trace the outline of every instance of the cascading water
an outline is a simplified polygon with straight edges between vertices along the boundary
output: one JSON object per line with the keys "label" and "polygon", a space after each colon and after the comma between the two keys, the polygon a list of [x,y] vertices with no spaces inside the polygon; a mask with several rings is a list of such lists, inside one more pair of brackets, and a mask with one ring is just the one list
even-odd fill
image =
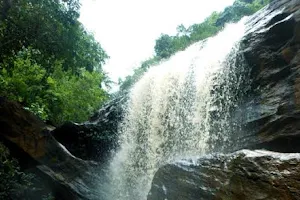
{"label": "cascading water", "polygon": [[147,198],[153,176],[157,169],[164,164],[178,158],[199,155],[209,152],[213,149],[223,150],[228,143],[229,133],[232,126],[230,122],[230,110],[235,102],[230,90],[230,83],[236,87],[243,82],[242,78],[234,75],[232,68],[237,66],[239,42],[245,31],[244,20],[236,24],[227,25],[225,29],[216,36],[195,44],[184,51],[178,53],[166,61],[150,69],[131,90],[124,120],[120,126],[121,135],[120,142],[121,147],[111,162],[109,176],[111,180],[110,199],[119,200],[143,200]]}

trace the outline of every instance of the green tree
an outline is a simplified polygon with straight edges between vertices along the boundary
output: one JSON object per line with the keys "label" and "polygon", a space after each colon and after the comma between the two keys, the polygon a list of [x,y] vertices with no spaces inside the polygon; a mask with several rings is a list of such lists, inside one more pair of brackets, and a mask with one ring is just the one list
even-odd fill
{"label": "green tree", "polygon": [[32,58],[34,54],[40,54],[39,51],[31,49],[24,49],[5,61],[3,64],[0,64],[1,68],[0,73],[0,95],[6,96],[10,99],[20,102],[24,105],[30,110],[43,119],[47,119],[47,107],[44,98],[46,86],[43,84],[46,74],[46,70],[44,69]]}
{"label": "green tree", "polygon": [[63,71],[63,61],[56,61],[52,63],[53,73],[47,74],[45,69],[34,60],[33,57],[39,55],[39,51],[29,48],[31,49],[24,49],[9,59],[0,66],[4,65],[0,71],[0,95],[6,96],[10,99],[20,102],[28,109],[44,120],[49,119],[55,124],[60,124],[66,121],[70,121],[81,122],[88,119],[89,116],[97,109],[101,106],[108,96],[106,92],[101,87],[104,75],[97,71],[92,72],[82,69],[78,75],[74,75],[71,71]]}
{"label": "green tree", "polygon": [[1,14],[0,25],[0,95],[5,96],[9,98],[20,102],[28,109],[33,112],[44,120],[48,119],[56,124],[60,124],[67,120],[81,122],[88,119],[88,115],[100,107],[107,97],[107,93],[101,88],[102,83],[110,83],[106,75],[102,70],[102,66],[108,57],[106,53],[95,39],[93,35],[87,32],[78,20],[80,4],[78,0],[5,0],[0,2],[0,10]]}
{"label": "green tree", "polygon": [[70,121],[81,122],[87,120],[90,115],[97,109],[99,109],[108,96],[104,90],[100,88],[102,81],[103,75],[98,72],[90,72],[86,70],[82,70],[79,76],[73,76],[71,72],[66,72],[62,70],[62,65],[57,64],[53,74],[47,78],[47,82],[49,85],[49,87],[47,99],[49,103],[49,109],[51,112],[49,113],[51,121],[56,124],[61,124],[66,121]]}
{"label": "green tree", "polygon": [[167,58],[171,56],[175,51],[172,40],[172,37],[166,34],[162,34],[156,41],[155,47],[154,47],[156,55],[162,58]]}
{"label": "green tree", "polygon": [[[82,67],[90,71],[101,68],[108,56],[91,34],[87,32],[78,20],[79,16],[79,0],[67,0],[62,3],[58,0],[12,0],[8,7],[6,3],[2,3],[2,9],[5,16],[0,24],[0,63],[6,56],[11,56],[13,52],[18,52],[24,47],[26,48],[30,46],[35,49],[38,49],[45,57],[49,58],[53,57],[57,60],[64,60],[64,70],[71,70],[76,74]],[[40,59],[41,65],[51,72],[51,65]]]}
{"label": "green tree", "polygon": [[177,26],[176,31],[177,29],[177,36],[188,35],[188,31],[183,24],[179,24],[181,25]]}
{"label": "green tree", "polygon": [[269,3],[270,3],[270,0],[237,0],[232,4],[234,5],[225,8],[216,22],[216,25],[220,27],[223,27],[226,23],[239,21],[242,17],[251,15]]}
{"label": "green tree", "polygon": [[272,1],[270,0],[252,0],[250,5],[249,3],[248,6],[253,13],[259,10],[264,6],[270,3]]}

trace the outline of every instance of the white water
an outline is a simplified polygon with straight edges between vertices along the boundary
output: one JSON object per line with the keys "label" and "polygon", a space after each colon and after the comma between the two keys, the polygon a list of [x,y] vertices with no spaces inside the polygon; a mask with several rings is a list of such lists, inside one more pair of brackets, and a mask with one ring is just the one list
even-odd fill
{"label": "white water", "polygon": [[121,149],[116,154],[110,165],[110,174],[111,184],[110,199],[119,200],[145,200],[150,189],[153,176],[159,167],[173,160],[189,156],[199,156],[217,148],[218,143],[214,141],[220,141],[225,145],[229,140],[229,130],[231,125],[229,121],[229,110],[234,102],[234,97],[230,96],[230,88],[226,84],[230,82],[237,87],[242,80],[231,71],[233,65],[236,65],[236,60],[239,42],[245,32],[244,20],[238,23],[229,25],[218,35],[203,42],[196,43],[184,51],[176,54],[168,60],[149,70],[139,82],[135,85],[130,93],[130,97],[125,118],[120,127],[121,135],[120,141]]}

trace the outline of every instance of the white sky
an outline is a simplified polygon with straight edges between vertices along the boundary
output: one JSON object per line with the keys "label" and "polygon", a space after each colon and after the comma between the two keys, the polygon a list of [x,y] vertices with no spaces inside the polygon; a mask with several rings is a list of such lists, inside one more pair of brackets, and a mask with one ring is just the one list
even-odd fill
{"label": "white sky", "polygon": [[82,4],[80,20],[88,30],[94,33],[95,37],[106,51],[110,58],[104,68],[109,74],[113,81],[117,81],[119,77],[123,78],[131,73],[133,68],[139,66],[140,62],[150,57],[154,54],[154,50],[155,40],[159,37],[161,33],[175,34],[177,25],[183,24],[187,27],[195,23],[200,23],[214,11],[222,11],[224,7],[232,4],[234,0],[81,0]]}

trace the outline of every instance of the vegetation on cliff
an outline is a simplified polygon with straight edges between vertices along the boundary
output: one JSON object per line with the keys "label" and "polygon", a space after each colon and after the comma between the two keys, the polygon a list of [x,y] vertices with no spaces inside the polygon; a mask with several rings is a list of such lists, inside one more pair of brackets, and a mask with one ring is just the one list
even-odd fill
{"label": "vegetation on cliff", "polygon": [[105,62],[108,56],[99,43],[95,40],[93,35],[86,31],[83,26],[78,20],[80,7],[79,0],[66,0],[62,1],[56,0],[5,0],[0,2],[0,96],[6,96],[13,100],[19,101],[28,109],[36,114],[44,120],[48,120],[57,125],[69,120],[77,122],[81,122],[85,120],[97,109],[98,109],[107,98],[107,94],[100,86],[106,82],[107,78],[105,74],[102,70],[102,66]]}
{"label": "vegetation on cliff", "polygon": [[175,53],[183,50],[192,44],[198,41],[203,40],[216,34],[221,30],[222,30],[226,23],[235,22],[239,21],[242,17],[251,15],[269,3],[272,0],[237,0],[230,6],[225,8],[223,12],[214,12],[209,16],[201,23],[192,25],[187,28],[182,24],[177,27],[177,34],[173,36],[166,34],[162,34],[156,41],[154,49],[156,54],[151,58],[141,63],[141,65],[139,68],[135,69],[133,75],[125,77],[125,80],[120,80],[119,82],[121,90],[126,90],[130,88],[143,74],[150,67],[157,64],[164,59],[167,59]]}

